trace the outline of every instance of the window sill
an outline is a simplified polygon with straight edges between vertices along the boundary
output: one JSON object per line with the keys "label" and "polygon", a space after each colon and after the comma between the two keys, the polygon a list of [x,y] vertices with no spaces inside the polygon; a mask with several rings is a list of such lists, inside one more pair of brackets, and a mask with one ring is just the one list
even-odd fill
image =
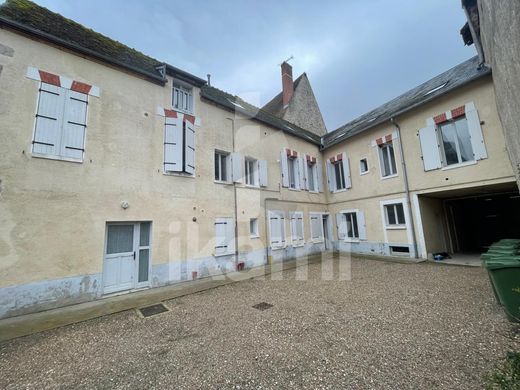
{"label": "window sill", "polygon": [[297,188],[294,188],[288,187],[288,190],[293,191],[300,192],[301,190]]}
{"label": "window sill", "polygon": [[315,194],[319,194],[319,191],[309,190],[307,191],[310,193]]}
{"label": "window sill", "polygon": [[272,247],[271,245],[271,250],[282,250],[286,248],[286,246],[276,247]]}
{"label": "window sill", "polygon": [[258,239],[261,237],[258,235],[252,235],[251,234],[250,239]]}
{"label": "window sill", "polygon": [[475,160],[471,161],[470,161],[462,163],[449,165],[441,168],[442,171],[448,170],[460,168],[477,164],[477,161]]}
{"label": "window sill", "polygon": [[384,227],[388,230],[405,230],[407,229],[406,225],[387,225]]}
{"label": "window sill", "polygon": [[173,106],[172,105],[172,110],[176,111],[177,112],[190,115],[194,116],[194,112],[192,111],[180,109]]}
{"label": "window sill", "polygon": [[243,187],[246,188],[255,189],[259,189],[262,188],[258,185],[244,184]]}
{"label": "window sill", "polygon": [[84,161],[83,159],[79,159],[69,158],[53,155],[35,153],[31,153],[31,156],[35,158],[47,159],[52,160],[68,162],[77,163],[83,163]]}
{"label": "window sill", "polygon": [[392,174],[394,175],[382,176],[381,175],[381,180],[384,180],[393,178],[398,177],[398,174]]}
{"label": "window sill", "polygon": [[231,253],[218,253],[220,254],[214,253],[213,256],[215,257],[219,257],[230,256],[236,254],[233,252],[229,252]]}
{"label": "window sill", "polygon": [[215,184],[228,185],[232,185],[233,183],[229,181],[225,181],[215,180],[214,181]]}
{"label": "window sill", "polygon": [[319,240],[314,239],[310,241],[315,244],[323,243],[324,241],[324,239],[317,239]]}
{"label": "window sill", "polygon": [[336,190],[331,193],[338,193],[345,192],[348,190],[345,188],[337,190]]}
{"label": "window sill", "polygon": [[172,176],[188,178],[195,178],[195,177],[194,173],[193,175],[185,173],[175,172],[163,172],[163,175],[168,176]]}
{"label": "window sill", "polygon": [[369,171],[364,171],[366,172],[360,172],[360,176],[365,175],[369,173]]}
{"label": "window sill", "polygon": [[293,248],[303,247],[305,246],[305,242],[303,242],[303,243],[295,245],[296,244],[292,244]]}
{"label": "window sill", "polygon": [[360,239],[356,238],[346,238],[344,241],[344,242],[349,243],[359,243],[360,241]]}

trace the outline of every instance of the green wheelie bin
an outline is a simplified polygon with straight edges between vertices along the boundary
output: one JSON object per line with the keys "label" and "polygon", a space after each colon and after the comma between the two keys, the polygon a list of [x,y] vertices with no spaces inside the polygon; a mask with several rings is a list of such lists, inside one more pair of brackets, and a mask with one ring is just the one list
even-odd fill
{"label": "green wheelie bin", "polygon": [[520,322],[520,256],[507,256],[499,257],[486,261],[486,266],[496,295],[502,304],[507,315],[511,321]]}

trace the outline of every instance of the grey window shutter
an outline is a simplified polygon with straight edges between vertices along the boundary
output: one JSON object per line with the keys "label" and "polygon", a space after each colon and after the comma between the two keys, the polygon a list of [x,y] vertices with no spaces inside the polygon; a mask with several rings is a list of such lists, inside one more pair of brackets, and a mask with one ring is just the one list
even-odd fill
{"label": "grey window shutter", "polygon": [[475,103],[468,103],[465,107],[465,113],[467,121],[469,131],[475,160],[479,160],[487,158],[487,153],[481,128],[479,116],[474,104]]}
{"label": "grey window shutter", "polygon": [[228,239],[227,241],[228,222],[226,218],[217,218],[215,221],[215,254],[220,255],[218,254],[223,254],[228,252]]}
{"label": "grey window shutter", "polygon": [[336,180],[335,176],[334,167],[332,163],[331,163],[329,159],[327,159],[326,164],[327,169],[326,169],[329,191],[332,192],[336,191]]}
{"label": "grey window shutter", "polygon": [[259,183],[261,187],[267,187],[268,185],[268,180],[267,161],[265,160],[260,160],[258,161],[259,179]]}
{"label": "grey window shutter", "polygon": [[345,181],[345,185],[347,189],[352,187],[351,180],[350,167],[348,157],[347,155],[344,151],[342,154],[342,162],[344,171]]}
{"label": "grey window shutter", "polygon": [[337,213],[336,216],[336,220],[337,230],[338,240],[345,240],[346,236],[347,229],[346,218],[345,214],[341,213]]}
{"label": "grey window shutter", "polygon": [[40,89],[34,137],[33,142],[33,152],[44,154],[57,155],[60,151],[61,130],[63,118],[63,113],[66,96],[66,90],[62,88],[53,85],[42,83]]}
{"label": "grey window shutter", "polygon": [[183,123],[182,118],[165,117],[165,124],[164,147],[164,172],[183,172],[183,167],[182,159],[183,157]]}
{"label": "grey window shutter", "polygon": [[288,159],[286,150],[285,148],[281,151],[280,156],[281,171],[282,177],[282,186],[288,188],[289,186],[288,162]]}
{"label": "grey window shutter", "polygon": [[186,136],[185,145],[185,164],[184,171],[189,174],[195,174],[195,125],[191,122],[189,120],[185,120],[185,138]]}
{"label": "grey window shutter", "polygon": [[359,239],[361,240],[365,240],[367,239],[366,230],[366,225],[364,213],[362,211],[358,211],[357,214],[357,219],[358,229]]}
{"label": "grey window shutter", "polygon": [[424,170],[427,171],[438,169],[442,166],[436,127],[430,124],[426,128],[420,129],[418,133],[421,147]]}
{"label": "grey window shutter", "polygon": [[234,151],[231,155],[232,174],[233,182],[238,183],[242,183],[244,174],[243,172],[244,168],[243,158],[241,154]]}
{"label": "grey window shutter", "polygon": [[318,192],[323,192],[323,185],[322,168],[321,164],[319,160],[317,160],[316,165],[316,179]]}
{"label": "grey window shutter", "polygon": [[226,225],[226,235],[227,249],[227,253],[235,253],[235,224],[233,219],[229,218],[227,219],[226,220],[227,224]]}
{"label": "grey window shutter", "polygon": [[86,126],[87,106],[88,102],[88,95],[70,90],[65,90],[65,111],[62,132],[62,146],[61,155],[68,158],[81,159],[83,158]]}

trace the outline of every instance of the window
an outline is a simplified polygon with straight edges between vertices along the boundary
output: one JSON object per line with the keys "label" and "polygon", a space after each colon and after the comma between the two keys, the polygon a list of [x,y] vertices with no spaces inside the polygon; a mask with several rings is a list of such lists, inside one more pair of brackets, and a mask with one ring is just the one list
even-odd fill
{"label": "window", "polygon": [[294,212],[290,214],[291,239],[293,246],[304,246],[303,220],[303,212]]}
{"label": "window", "polygon": [[317,165],[308,163],[307,166],[307,174],[308,186],[308,190],[311,191],[317,192],[316,184],[314,174],[315,176],[315,172],[316,166]]}
{"label": "window", "polygon": [[298,162],[297,158],[288,158],[288,166],[289,184],[289,188],[296,189],[298,188],[297,182],[299,178],[298,175]]}
{"label": "window", "polygon": [[442,141],[441,143],[444,156],[444,161],[447,166],[466,162],[474,160],[473,147],[472,149],[471,139],[466,118],[465,117],[457,120],[446,122],[440,125],[440,132]]}
{"label": "window", "polygon": [[51,156],[58,159],[83,161],[88,95],[42,82],[40,87],[34,134],[32,152],[36,155]]}
{"label": "window", "polygon": [[381,173],[382,177],[387,177],[392,176],[397,174],[396,164],[394,152],[393,144],[391,141],[386,143],[379,146],[379,156],[381,169]]}
{"label": "window", "polygon": [[344,210],[337,214],[336,215],[337,225],[338,239],[341,240],[349,241],[366,240],[366,230],[364,213],[358,210]]}
{"label": "window", "polygon": [[247,185],[254,186],[258,186],[258,171],[257,169],[258,165],[257,160],[250,158],[246,157],[245,160],[245,184]]}
{"label": "window", "polygon": [[259,237],[259,233],[258,220],[257,218],[251,218],[250,221],[250,236],[251,238],[255,238]]}
{"label": "window", "polygon": [[360,174],[363,174],[368,173],[369,170],[367,158],[364,158],[360,160]]}
{"label": "window", "polygon": [[322,214],[320,213],[311,213],[310,216],[310,225],[311,237],[312,241],[316,243],[325,241],[324,240],[323,228],[322,219]]}
{"label": "window", "polygon": [[397,203],[395,204],[388,204],[384,206],[385,212],[386,222],[387,226],[401,226],[405,225],[405,218],[403,204],[401,203]]}
{"label": "window", "polygon": [[219,256],[233,254],[235,251],[235,226],[233,218],[217,218],[215,221],[215,256]]}
{"label": "window", "polygon": [[193,176],[195,172],[195,124],[189,119],[183,119],[181,115],[174,114],[174,116],[165,117],[164,153],[164,171],[167,173],[181,173]]}
{"label": "window", "polygon": [[285,217],[283,211],[269,211],[269,224],[270,244],[273,249],[285,248]]}
{"label": "window", "polygon": [[192,88],[187,86],[181,85],[177,83],[173,83],[172,92],[172,104],[175,109],[188,113],[193,113],[193,99]]}
{"label": "window", "polygon": [[230,157],[229,153],[217,151],[215,151],[215,180],[221,182],[230,182]]}
{"label": "window", "polygon": [[345,180],[345,176],[342,161],[338,161],[333,164],[333,167],[336,186],[336,190],[346,189]]}
{"label": "window", "polygon": [[410,254],[410,249],[409,247],[399,246],[390,246],[390,252],[392,255],[403,256],[409,256]]}

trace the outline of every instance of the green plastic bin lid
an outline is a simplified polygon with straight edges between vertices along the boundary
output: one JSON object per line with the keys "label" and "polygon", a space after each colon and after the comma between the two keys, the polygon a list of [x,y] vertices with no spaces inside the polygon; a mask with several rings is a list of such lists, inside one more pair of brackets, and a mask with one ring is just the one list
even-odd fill
{"label": "green plastic bin lid", "polygon": [[[486,268],[491,269],[495,269],[518,268],[520,272],[520,261],[518,260],[500,259],[501,260],[495,259],[491,260],[486,262]],[[519,276],[520,278],[520,273]]]}

